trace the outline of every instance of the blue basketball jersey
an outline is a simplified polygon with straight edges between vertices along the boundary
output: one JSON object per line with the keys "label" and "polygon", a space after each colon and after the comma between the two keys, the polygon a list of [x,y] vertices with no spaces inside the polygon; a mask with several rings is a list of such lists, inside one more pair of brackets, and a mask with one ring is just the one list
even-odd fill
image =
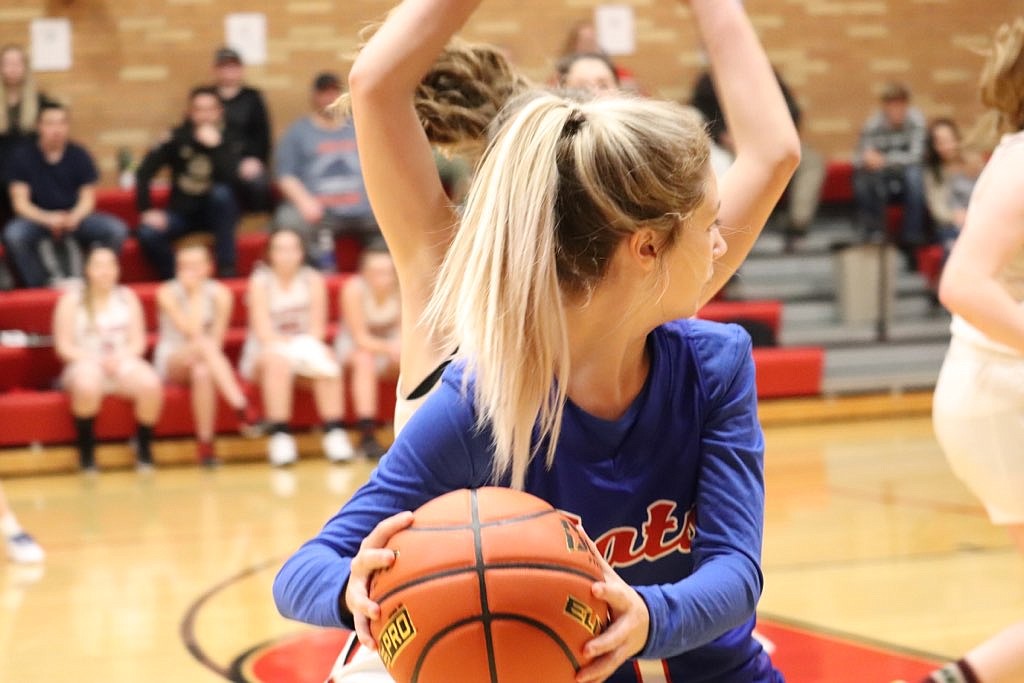
{"label": "blue basketball jersey", "polygon": [[[537,457],[530,465],[525,489],[579,520],[615,571],[641,595],[650,611],[650,633],[640,659],[662,660],[653,678],[630,661],[608,680],[614,683],[650,681],[756,683],[782,681],[751,632],[763,581],[759,565],[764,506],[763,439],[757,417],[756,394],[749,336],[736,326],[686,320],[662,325],[648,336],[650,371],[644,387],[622,417],[611,421],[597,418],[568,402],[552,468]],[[471,397],[462,393],[463,369],[458,363],[446,371],[441,388],[415,414],[368,481],[314,539],[300,548],[278,573],[273,591],[283,615],[322,626],[350,625],[339,601],[361,540],[385,517],[416,507],[450,490],[491,485],[492,446],[488,430],[478,431]]]}

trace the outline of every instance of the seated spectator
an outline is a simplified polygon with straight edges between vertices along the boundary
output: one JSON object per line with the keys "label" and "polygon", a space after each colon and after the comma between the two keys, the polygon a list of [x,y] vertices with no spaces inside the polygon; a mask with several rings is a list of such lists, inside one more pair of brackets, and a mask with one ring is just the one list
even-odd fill
{"label": "seated spectator", "polygon": [[937,234],[947,257],[965,221],[968,204],[981,168],[981,160],[965,154],[961,144],[962,138],[957,124],[952,119],[940,118],[932,122],[928,130],[928,142],[926,154],[926,171],[924,179],[927,206],[936,228]]}
{"label": "seated spectator", "polygon": [[245,84],[244,66],[240,54],[229,46],[216,50],[213,70],[216,90],[224,107],[226,125],[243,144],[242,157],[236,186],[241,206],[245,211],[256,212],[269,211],[271,206],[269,163],[271,147],[271,128],[268,111],[263,96],[259,90]]}
{"label": "seated spectator", "polygon": [[269,428],[268,460],[275,466],[289,465],[297,459],[296,444],[288,429],[292,413],[293,387],[297,380],[311,386],[319,414],[323,421],[323,447],[326,457],[334,463],[352,459],[354,451],[342,426],[343,400],[339,364],[325,342],[328,317],[327,289],[322,275],[305,264],[302,239],[297,232],[282,228],[271,236],[267,252],[268,265],[257,268],[250,277],[247,295],[249,315],[249,330],[240,361],[240,372],[244,378],[261,384],[265,416]]}
{"label": "seated spectator", "polygon": [[6,187],[7,183],[4,164],[19,143],[34,136],[39,111],[45,103],[52,101],[37,89],[33,76],[29,69],[27,56],[22,47],[15,45],[6,45],[0,49],[0,103],[4,103],[0,108],[0,179],[4,183],[0,195],[0,225],[11,218],[10,198]]}
{"label": "seated spectator", "polygon": [[285,201],[279,206],[275,218],[276,227],[293,230],[301,236],[312,261],[323,271],[334,270],[334,234],[352,234],[368,242],[380,234],[366,195],[351,119],[338,119],[328,109],[342,92],[340,80],[334,73],[321,73],[314,79],[311,98],[312,112],[292,124],[278,145],[276,152],[276,175]]}
{"label": "seated spectator", "polygon": [[[596,28],[592,20],[582,20],[573,25],[567,35],[560,53],[560,59],[564,59],[577,54],[606,54],[599,44]],[[629,92],[637,92],[641,90],[633,72],[622,66],[613,64],[619,89]]]}
{"label": "seated spectator", "polygon": [[[213,88],[199,87],[190,92],[188,114],[184,123],[170,132],[165,139],[147,153],[136,171],[136,202],[141,216],[138,237],[144,253],[154,265],[161,279],[170,279],[174,274],[174,241],[188,233],[199,230],[213,232],[214,248],[218,276],[233,277],[236,271],[236,249],[235,234],[240,213],[232,187],[236,179],[241,157],[241,144],[230,129],[225,129],[221,102]],[[165,165],[171,170],[171,193],[167,211],[153,208],[150,191],[151,180]]]}
{"label": "seated spectator", "polygon": [[377,459],[386,451],[375,437],[379,379],[383,377],[397,378],[400,353],[401,304],[394,264],[385,244],[380,242],[369,246],[362,252],[359,273],[347,279],[339,295],[341,322],[335,341],[335,347],[341,365],[351,368],[352,393],[360,434],[359,448],[366,458]]}
{"label": "seated spectator", "polygon": [[99,243],[119,253],[128,229],[121,220],[111,215],[95,211],[95,189],[98,173],[90,154],[82,147],[69,140],[69,113],[63,106],[47,102],[39,110],[37,124],[39,134],[36,142],[24,142],[12,155],[8,165],[11,201],[16,215],[4,228],[3,240],[25,287],[41,287],[82,275],[80,250]]}
{"label": "seated spectator", "polygon": [[77,434],[77,442],[81,468],[85,471],[95,471],[94,451],[95,447],[94,422],[105,394],[117,394],[132,401],[138,427],[134,441],[138,468],[145,471],[152,467],[151,440],[153,428],[159,417],[163,399],[163,387],[153,367],[144,360],[146,341],[143,313],[139,300],[131,289],[118,285],[119,271],[116,254],[107,247],[96,247],[89,252],[85,263],[84,286],[68,290],[58,301],[54,314],[53,331],[55,348],[65,367],[61,377],[61,385],[69,393]]}
{"label": "seated spectator", "polygon": [[42,562],[45,558],[45,552],[32,536],[25,532],[11,508],[7,500],[2,487],[0,487],[0,531],[4,538],[8,557],[12,562],[20,564],[33,564]]}
{"label": "seated spectator", "polygon": [[[801,161],[787,188],[784,203],[780,202],[777,213],[784,208],[785,214],[781,216],[785,238],[785,250],[788,254],[794,251],[797,243],[806,236],[809,227],[817,214],[822,187],[825,179],[826,167],[823,156],[808,144],[801,135]],[[691,98],[691,105],[698,109],[708,122],[712,143],[712,164],[719,178],[731,166],[735,158],[732,139],[726,126],[724,117],[710,72],[705,71],[698,79]],[[777,70],[776,77],[797,130],[801,132],[803,113],[792,92]]]}
{"label": "seated spectator", "polygon": [[922,113],[910,105],[910,90],[900,83],[889,83],[881,94],[881,108],[869,118],[862,129],[854,160],[854,191],[860,225],[867,240],[884,240],[887,220],[886,209],[891,202],[898,201],[903,205],[903,221],[899,236],[899,245],[907,255],[909,265],[913,266],[914,248],[925,242],[925,208],[923,166],[927,133],[925,119]]}
{"label": "seated spectator", "polygon": [[557,65],[558,86],[563,89],[584,91],[597,95],[619,92],[620,83],[615,64],[605,54],[598,52],[592,53],[576,53],[562,58]]}
{"label": "seated spectator", "polygon": [[209,467],[217,463],[213,444],[218,392],[236,411],[244,433],[253,430],[256,419],[236,378],[232,366],[223,351],[224,338],[231,318],[233,298],[226,286],[212,279],[212,261],[208,250],[204,246],[192,245],[178,249],[176,260],[176,278],[160,286],[157,292],[159,311],[159,339],[154,352],[154,366],[163,380],[191,387],[192,409],[197,441],[197,456],[200,463]]}

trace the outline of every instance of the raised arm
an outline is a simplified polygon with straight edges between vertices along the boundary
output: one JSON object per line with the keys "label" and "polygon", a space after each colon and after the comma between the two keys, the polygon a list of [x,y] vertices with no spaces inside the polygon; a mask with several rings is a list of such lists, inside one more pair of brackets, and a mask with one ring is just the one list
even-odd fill
{"label": "raised arm", "polygon": [[720,260],[713,279],[705,294],[705,301],[710,299],[729,279],[746,258],[800,161],[800,141],[777,79],[749,20],[739,2],[718,0],[686,0],[694,13],[699,32],[708,54],[712,74],[730,134],[735,144],[736,160],[719,184],[722,203],[720,217],[729,252]]}
{"label": "raised arm", "polygon": [[[480,0],[407,0],[397,7],[360,53],[348,77],[355,130],[365,184],[373,211],[391,252],[401,288],[403,319],[408,327],[417,325],[431,293],[433,277],[449,246],[457,220],[439,178],[430,144],[414,107],[414,92],[448,41],[478,5]],[[403,334],[402,371],[413,386],[432,370],[442,354],[420,334]]]}
{"label": "raised arm", "polygon": [[1017,302],[996,278],[1012,257],[1024,247],[1024,187],[1019,172],[1024,160],[1024,144],[1019,144],[1006,150],[999,158],[992,161],[979,181],[972,198],[965,225],[945,267],[940,286],[939,295],[943,305],[994,340],[1024,354],[1024,305]]}

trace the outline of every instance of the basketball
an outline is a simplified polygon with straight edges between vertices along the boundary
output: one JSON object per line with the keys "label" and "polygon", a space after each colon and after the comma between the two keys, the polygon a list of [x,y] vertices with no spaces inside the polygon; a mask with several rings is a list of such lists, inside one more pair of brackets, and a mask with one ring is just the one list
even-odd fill
{"label": "basketball", "polygon": [[608,605],[592,596],[591,585],[603,577],[600,564],[576,526],[546,502],[529,494],[501,487],[454,491],[431,501],[414,511],[414,525],[394,535],[386,546],[397,553],[393,566],[373,576],[369,597],[381,606],[381,618],[370,625],[389,674],[400,683],[449,683],[453,681],[499,681],[503,683],[571,683],[581,665],[582,647],[608,624]]}

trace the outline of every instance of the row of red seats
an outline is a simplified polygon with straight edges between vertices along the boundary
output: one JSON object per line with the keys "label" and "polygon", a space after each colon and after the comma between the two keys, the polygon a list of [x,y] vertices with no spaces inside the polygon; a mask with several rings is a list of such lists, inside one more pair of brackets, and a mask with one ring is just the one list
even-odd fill
{"label": "row of red seats", "polygon": [[[0,347],[0,414],[4,417],[0,437],[0,446],[22,446],[33,443],[51,444],[73,442],[74,434],[67,395],[52,387],[63,367],[52,347]],[[20,329],[30,333],[49,334],[53,310],[60,293],[53,290],[39,289],[9,292],[0,295],[0,329]],[[188,391],[183,387],[170,386],[166,389],[164,409],[156,429],[157,436],[191,436],[193,429]],[[97,422],[97,433],[100,439],[126,439],[135,430],[129,403],[112,396],[106,399]],[[234,296],[235,304],[225,343],[225,352],[236,364],[246,336],[245,279],[224,280]],[[130,285],[140,298],[145,315],[151,349],[156,340],[156,283]],[[298,391],[292,425],[300,429],[319,423],[310,392]],[[395,382],[385,381],[381,383],[378,419],[389,422],[393,417]],[[346,276],[340,275],[327,278],[333,333],[339,314],[337,303],[339,290]],[[222,404],[217,425],[218,432],[232,432],[238,427],[234,413]],[[261,405],[258,386],[246,386],[247,392],[256,405]]]}

